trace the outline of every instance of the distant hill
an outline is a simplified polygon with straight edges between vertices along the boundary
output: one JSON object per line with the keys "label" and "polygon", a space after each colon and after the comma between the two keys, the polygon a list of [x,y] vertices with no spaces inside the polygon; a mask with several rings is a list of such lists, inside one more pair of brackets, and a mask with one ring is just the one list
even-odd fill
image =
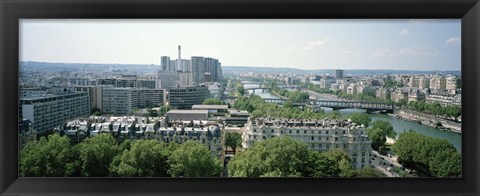
{"label": "distant hill", "polygon": [[[226,73],[246,73],[250,72],[259,73],[283,73],[287,74],[288,73],[293,74],[291,73],[300,74],[317,74],[321,75],[326,74],[334,74],[334,69],[325,69],[307,70],[295,68],[283,68],[261,67],[237,66],[222,66],[223,72]],[[348,69],[344,70],[344,74],[353,75],[378,74],[414,74],[425,73],[429,74],[429,73],[433,74],[437,73],[459,75],[461,71],[435,71],[413,70],[386,70],[388,69],[382,70],[352,70]]]}
{"label": "distant hill", "polygon": [[[30,61],[26,62],[20,62],[20,70],[43,71],[79,71],[84,69],[87,67],[91,70],[102,70],[106,71],[111,70],[124,70],[139,73],[154,73],[160,69],[160,65],[136,64],[103,64],[81,63],[59,63],[41,62]],[[227,75],[234,73],[246,73],[250,72],[259,73],[273,73],[280,74],[278,73],[291,74],[317,74],[321,75],[330,74],[334,74],[334,69],[325,69],[307,70],[295,68],[280,68],[264,67],[242,66],[222,66],[223,73]],[[447,74],[460,75],[460,71],[429,71],[407,70],[344,70],[344,75],[354,75],[377,74],[420,74],[418,73],[434,74],[438,73],[443,74]]]}

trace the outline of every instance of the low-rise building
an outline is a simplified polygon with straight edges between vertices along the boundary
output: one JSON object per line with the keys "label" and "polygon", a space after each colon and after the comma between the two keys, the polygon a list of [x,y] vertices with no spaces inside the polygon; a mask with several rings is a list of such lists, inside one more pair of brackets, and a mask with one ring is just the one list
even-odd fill
{"label": "low-rise building", "polygon": [[300,119],[280,119],[260,118],[258,119],[250,119],[245,125],[243,129],[242,140],[242,144],[244,148],[248,148],[256,142],[275,137],[288,136],[302,142],[306,143],[310,150],[323,151],[327,151],[331,149],[340,149],[346,152],[352,160],[353,166],[357,168],[370,167],[371,143],[363,125],[358,125],[349,121],[320,120]]}
{"label": "low-rise building", "polygon": [[178,120],[182,121],[199,120],[207,120],[208,118],[208,110],[171,110],[166,113],[166,117],[168,121],[173,121]]}

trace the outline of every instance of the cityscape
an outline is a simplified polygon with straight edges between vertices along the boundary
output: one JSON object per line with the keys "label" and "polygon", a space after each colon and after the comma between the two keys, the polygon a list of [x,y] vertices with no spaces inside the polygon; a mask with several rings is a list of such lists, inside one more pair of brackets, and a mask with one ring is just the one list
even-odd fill
{"label": "cityscape", "polygon": [[[21,47],[22,55],[19,65],[19,175],[26,177],[381,177],[462,177],[461,143],[462,129],[461,99],[462,79],[460,68],[458,40],[441,37],[444,46],[431,52],[418,45],[408,50],[401,49],[384,57],[411,54],[411,59],[431,58],[434,65],[448,61],[438,60],[445,50],[457,60],[450,67],[438,68],[415,66],[408,68],[396,67],[385,59],[383,67],[316,66],[308,67],[308,60],[294,60],[304,66],[278,67],[265,65],[234,66],[229,52],[213,52],[206,46],[205,52],[193,53],[189,45],[175,45],[162,55],[157,55],[156,63],[105,63],[98,60],[79,62],[73,59],[57,61],[39,58]],[[294,55],[299,50],[305,53],[316,49],[322,54],[326,43],[338,41],[341,37],[333,37],[323,41],[309,42],[303,47],[287,49]],[[402,26],[396,36],[412,36],[416,31],[416,21],[400,21],[392,24]],[[436,29],[447,28],[441,25],[459,27],[450,36],[460,36],[459,21],[433,21]],[[45,25],[64,25],[62,21],[50,22],[26,20],[24,29]],[[361,54],[353,51],[346,55],[362,64]],[[24,32],[23,47],[41,47],[29,43],[29,34]],[[365,61],[379,61],[379,51],[373,50],[374,57],[368,54]],[[405,64],[415,64],[416,60],[406,59]],[[376,22],[360,21],[368,26]],[[213,22],[205,25],[226,25]],[[380,51],[385,54],[394,49]],[[309,26],[318,25],[308,21]],[[326,22],[318,21],[319,26]]]}

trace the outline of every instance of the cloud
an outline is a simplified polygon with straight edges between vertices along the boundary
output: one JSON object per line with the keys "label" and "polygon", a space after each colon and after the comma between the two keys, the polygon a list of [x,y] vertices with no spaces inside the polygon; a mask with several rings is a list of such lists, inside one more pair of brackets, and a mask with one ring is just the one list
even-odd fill
{"label": "cloud", "polygon": [[399,53],[403,55],[414,56],[438,56],[440,52],[439,51],[432,48],[433,47],[419,46],[415,46],[413,47],[409,47],[401,49]]}
{"label": "cloud", "polygon": [[451,37],[445,41],[446,44],[453,45],[460,45],[461,43],[461,39],[457,37]]}
{"label": "cloud", "polygon": [[317,40],[308,42],[302,49],[305,50],[310,50],[323,47],[324,46],[329,42],[330,42],[330,38],[327,38],[323,40]]}
{"label": "cloud", "polygon": [[372,58],[380,58],[387,55],[389,53],[390,49],[386,48],[388,49],[379,49],[373,53],[373,54],[368,57]]}
{"label": "cloud", "polygon": [[346,50],[347,51],[343,51],[341,54],[341,55],[350,56],[357,57],[361,56],[361,52],[356,51]]}
{"label": "cloud", "polygon": [[408,35],[409,33],[410,32],[406,29],[403,29],[400,33],[400,35]]}

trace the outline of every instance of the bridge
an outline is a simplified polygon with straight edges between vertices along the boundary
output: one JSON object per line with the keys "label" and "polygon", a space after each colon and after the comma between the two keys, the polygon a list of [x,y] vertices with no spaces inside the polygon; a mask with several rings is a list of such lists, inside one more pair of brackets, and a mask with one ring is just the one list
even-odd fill
{"label": "bridge", "polygon": [[[268,103],[276,103],[280,105],[283,105],[285,101],[289,101],[281,98],[264,98],[263,100]],[[293,106],[306,106],[306,104],[304,103],[292,103]]]}
{"label": "bridge", "polygon": [[358,109],[362,109],[366,110],[367,113],[371,113],[377,111],[389,113],[393,113],[394,109],[394,105],[385,103],[377,102],[354,101],[340,101],[320,100],[311,99],[308,101],[308,105],[313,108],[317,108],[324,107],[331,108],[334,110],[349,109],[347,108]]}
{"label": "bridge", "polygon": [[262,92],[266,92],[264,91],[266,90],[270,91],[272,89],[267,87],[263,87],[259,86],[261,87],[251,87],[243,88],[248,91],[248,90],[252,90],[254,94],[256,90],[262,90]]}

